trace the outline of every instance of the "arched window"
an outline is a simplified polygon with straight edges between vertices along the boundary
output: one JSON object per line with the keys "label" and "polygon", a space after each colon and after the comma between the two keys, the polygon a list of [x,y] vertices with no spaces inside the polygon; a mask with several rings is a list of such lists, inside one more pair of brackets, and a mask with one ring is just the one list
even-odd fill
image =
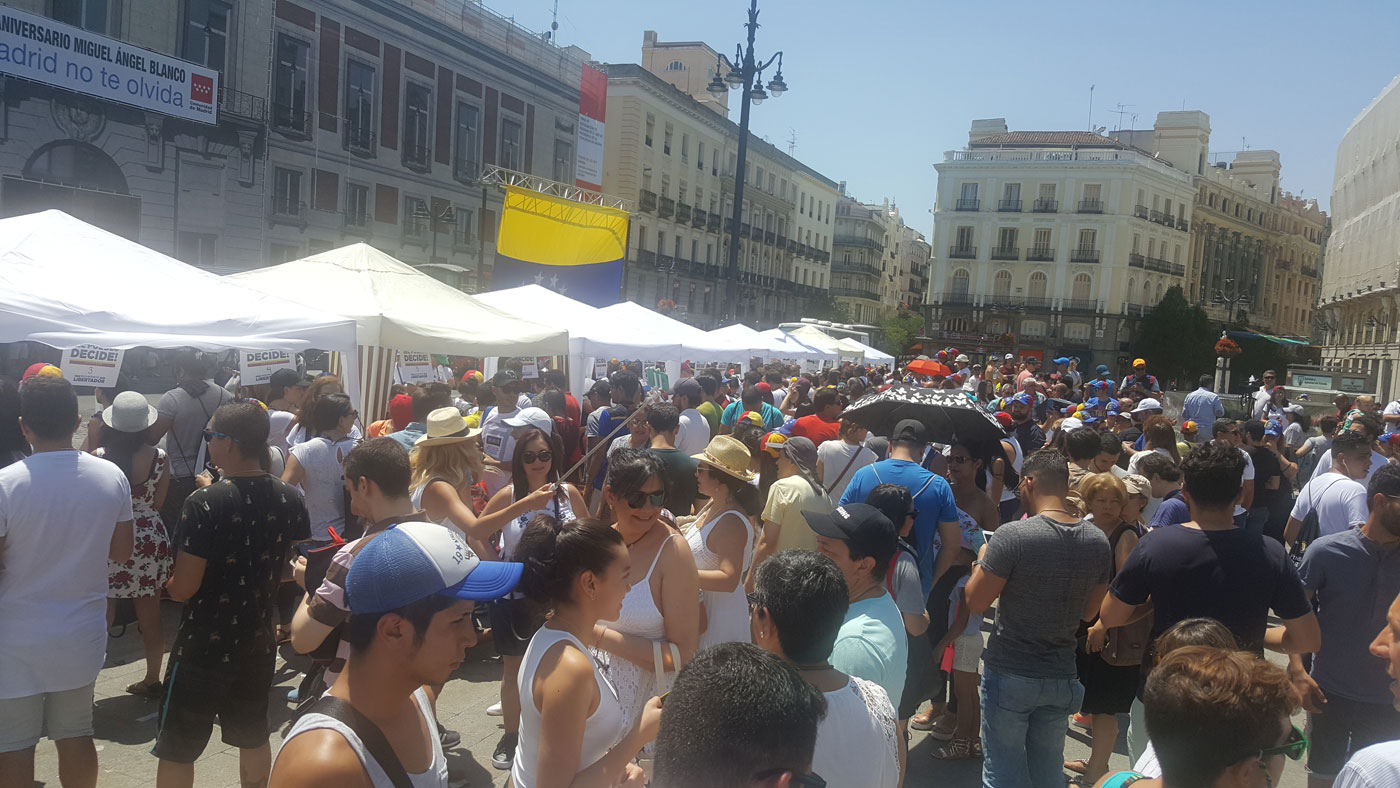
{"label": "arched window", "polygon": [[1134,277],[1130,277],[1127,286],[1127,302],[1131,304],[1138,304],[1136,290],[1136,281]]}
{"label": "arched window", "polygon": [[994,279],[994,296],[999,297],[1010,297],[1011,285],[1012,277],[1010,272],[1006,270],[1001,270],[996,273]]}
{"label": "arched window", "polygon": [[1091,299],[1092,283],[1092,279],[1089,274],[1081,273],[1075,276],[1072,282],[1072,291],[1071,298],[1076,301],[1087,301]]}
{"label": "arched window", "polygon": [[968,269],[958,269],[953,273],[951,293],[957,295],[968,295],[970,288],[970,275]]}
{"label": "arched window", "polygon": [[682,71],[686,70],[685,65],[680,61],[671,61],[667,66],[666,71]]}
{"label": "arched window", "polygon": [[1029,279],[1028,294],[1030,298],[1037,299],[1045,299],[1048,282],[1046,275],[1042,272],[1037,271],[1031,274]]}
{"label": "arched window", "polygon": [[1144,281],[1142,293],[1142,304],[1151,304],[1155,303],[1152,299],[1151,283],[1148,281]]}
{"label": "arched window", "polygon": [[1155,299],[1150,303],[1154,305],[1161,302],[1164,292],[1164,285],[1160,281],[1157,285]]}
{"label": "arched window", "polygon": [[122,194],[128,194],[127,182],[119,166],[103,151],[90,144],[68,140],[52,142],[41,147],[24,166],[23,174],[26,179]]}

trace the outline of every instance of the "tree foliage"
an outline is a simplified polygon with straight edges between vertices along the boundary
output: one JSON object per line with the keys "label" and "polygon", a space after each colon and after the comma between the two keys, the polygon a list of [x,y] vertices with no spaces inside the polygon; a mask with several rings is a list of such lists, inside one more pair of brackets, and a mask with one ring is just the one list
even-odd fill
{"label": "tree foliage", "polygon": [[1132,349],[1133,356],[1147,359],[1150,371],[1165,384],[1168,380],[1189,381],[1214,369],[1214,345],[1219,331],[1212,327],[1203,309],[1188,303],[1178,285],[1167,290],[1152,312],[1141,321]]}
{"label": "tree foliage", "polygon": [[820,298],[808,299],[803,317],[843,323],[849,322],[849,315],[844,306],[828,293],[823,292]]}
{"label": "tree foliage", "polygon": [[882,350],[892,355],[899,356],[907,353],[910,347],[924,330],[925,326],[923,317],[918,313],[901,308],[896,314],[882,324],[883,333]]}

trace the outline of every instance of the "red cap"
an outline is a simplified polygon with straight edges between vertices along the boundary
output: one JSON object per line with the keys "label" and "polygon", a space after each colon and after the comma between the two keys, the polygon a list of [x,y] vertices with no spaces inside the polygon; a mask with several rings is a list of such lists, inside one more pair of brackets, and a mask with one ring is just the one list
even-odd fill
{"label": "red cap", "polygon": [[759,382],[756,387],[760,393],[765,394],[771,394],[771,386],[766,382]]}
{"label": "red cap", "polygon": [[26,381],[31,378],[41,374],[58,377],[62,377],[62,374],[57,367],[43,362],[39,362],[29,366],[22,376],[21,382]]}
{"label": "red cap", "polygon": [[1014,422],[1010,414],[1003,411],[998,411],[993,415],[1003,428],[1010,428]]}
{"label": "red cap", "polygon": [[410,396],[405,394],[394,395],[389,404],[389,412],[395,431],[402,430],[412,421],[412,400]]}

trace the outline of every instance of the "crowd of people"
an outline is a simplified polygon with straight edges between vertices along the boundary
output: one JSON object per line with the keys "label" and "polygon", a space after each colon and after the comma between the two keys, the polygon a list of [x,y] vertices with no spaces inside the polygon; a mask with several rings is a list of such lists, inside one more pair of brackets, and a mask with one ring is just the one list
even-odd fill
{"label": "crowd of people", "polygon": [[[576,399],[561,370],[527,378],[511,359],[490,377],[469,369],[447,381],[395,385],[384,414],[360,414],[337,378],[281,370],[265,385],[222,389],[197,354],[179,358],[177,385],[154,405],[124,385],[100,390],[80,448],[78,393],[55,368],[36,364],[17,387],[0,381],[0,788],[31,785],[40,737],[55,741],[64,786],[97,784],[92,701],[110,627],[129,618],[141,629],[146,674],[125,691],[158,700],[155,785],[188,787],[217,722],[223,743],[237,747],[244,786],[445,786],[460,735],[437,722],[436,700],[472,647],[488,639],[501,664],[499,702],[480,710],[503,725],[489,761],[517,786],[900,786],[908,783],[910,729],[935,739],[925,758],[980,761],[983,785],[994,788],[1266,786],[1276,784],[1286,759],[1306,760],[1310,788],[1400,786],[1400,437],[1400,404],[1340,396],[1316,422],[1268,371],[1242,420],[1231,420],[1209,377],[1173,404],[1143,358],[1119,381],[1105,365],[1080,373],[1077,359],[998,358],[980,367],[951,347],[912,369],[845,365],[812,373],[781,363],[740,370],[684,365],[667,391],[637,362],[616,361]],[[1001,428],[975,438],[942,432],[932,416],[873,423],[854,403],[895,386],[961,391],[947,407],[984,410]],[[279,753],[270,748],[269,710],[280,648],[307,656]],[[160,625],[161,599],[183,603],[178,632],[167,656]],[[1090,756],[1065,761],[1066,727],[1088,729]],[[1121,719],[1127,719],[1128,758],[1116,754]]]}

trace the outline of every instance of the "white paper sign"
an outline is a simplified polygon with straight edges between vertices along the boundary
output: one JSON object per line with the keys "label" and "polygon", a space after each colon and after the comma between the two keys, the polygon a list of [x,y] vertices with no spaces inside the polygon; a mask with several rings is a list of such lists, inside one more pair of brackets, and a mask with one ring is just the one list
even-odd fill
{"label": "white paper sign", "polygon": [[296,355],[288,350],[273,349],[271,350],[239,350],[240,370],[240,384],[246,386],[267,384],[274,373],[282,369],[296,370]]}
{"label": "white paper sign", "polygon": [[60,369],[67,380],[73,385],[106,388],[115,386],[120,373],[124,350],[106,348],[89,344],[85,344],[64,351],[60,364]]}
{"label": "white paper sign", "polygon": [[523,361],[521,365],[521,375],[522,379],[535,379],[539,377],[537,363],[532,361]]}
{"label": "white paper sign", "polygon": [[399,356],[402,381],[408,383],[421,383],[435,381],[435,376],[430,355],[425,352],[400,351]]}
{"label": "white paper sign", "polygon": [[193,63],[13,8],[0,5],[0,72],[38,82],[176,117],[210,124],[217,123],[218,72]]}
{"label": "white paper sign", "polygon": [[594,364],[593,377],[595,381],[607,379],[607,362],[597,362]]}

